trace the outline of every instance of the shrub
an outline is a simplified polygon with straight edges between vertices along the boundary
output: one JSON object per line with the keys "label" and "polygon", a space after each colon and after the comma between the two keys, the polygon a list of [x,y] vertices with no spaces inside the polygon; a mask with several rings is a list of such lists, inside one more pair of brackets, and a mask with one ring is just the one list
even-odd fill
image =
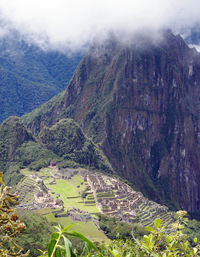
{"label": "shrub", "polygon": [[[133,235],[133,239],[119,240],[113,240],[110,245],[99,245],[98,248],[82,235],[73,231],[68,232],[69,226],[62,230],[61,227],[57,227],[58,232],[54,232],[51,237],[48,249],[48,253],[43,253],[43,257],[57,257],[72,256],[76,257],[80,256],[85,257],[148,257],[175,257],[173,256],[181,257],[179,256],[190,257],[199,256],[200,250],[200,246],[197,242],[197,238],[193,239],[195,246],[191,246],[182,231],[183,227],[184,218],[183,218],[186,213],[185,211],[178,211],[177,214],[177,222],[173,226],[171,231],[166,231],[166,227],[161,225],[162,221],[159,218],[155,220],[154,227],[146,227],[146,231],[150,234],[144,235],[141,240],[136,239]],[[73,250],[71,242],[65,237],[63,237],[64,234],[75,236],[79,237],[81,239],[85,242],[85,246],[82,251],[78,256],[75,250]],[[63,238],[63,244],[61,241],[62,236]]]}
{"label": "shrub", "polygon": [[18,218],[17,214],[15,213],[15,209],[12,208],[16,205],[17,205],[17,198],[18,198],[16,194],[11,194],[10,191],[11,188],[3,185],[2,174],[0,171],[0,256],[5,257],[15,256],[18,257],[23,257],[28,256],[29,252],[29,251],[23,254],[23,252],[22,254],[23,248],[18,245],[15,241],[14,238],[24,230],[25,226]]}

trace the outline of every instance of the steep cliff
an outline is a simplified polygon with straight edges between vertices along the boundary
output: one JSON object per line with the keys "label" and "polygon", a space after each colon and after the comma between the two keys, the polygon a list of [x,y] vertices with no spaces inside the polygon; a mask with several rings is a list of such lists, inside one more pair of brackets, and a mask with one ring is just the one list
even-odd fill
{"label": "steep cliff", "polygon": [[100,144],[104,152],[119,175],[127,179],[147,196],[154,200],[167,203],[171,207],[180,207],[193,212],[200,211],[200,124],[199,116],[200,112],[200,56],[194,49],[190,49],[180,36],[175,36],[168,31],[163,33],[163,39],[156,42],[146,38],[138,38],[127,45],[111,40],[103,45],[95,44],[79,65],[72,80],[67,87],[65,94],[48,103],[24,119],[29,128],[36,134],[43,129],[45,125],[50,126],[60,119],[66,117],[71,117],[80,123],[84,131]]}

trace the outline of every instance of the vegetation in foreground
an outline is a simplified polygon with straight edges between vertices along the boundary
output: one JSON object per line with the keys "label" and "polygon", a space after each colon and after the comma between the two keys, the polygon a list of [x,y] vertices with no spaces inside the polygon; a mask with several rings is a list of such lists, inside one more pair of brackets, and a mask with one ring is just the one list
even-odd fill
{"label": "vegetation in foreground", "polygon": [[[71,225],[63,229],[59,226],[56,226],[57,231],[52,233],[50,241],[48,246],[48,250],[42,253],[41,257],[62,257],[67,256],[101,257],[105,256],[112,257],[132,257],[140,257],[151,256],[157,257],[161,256],[165,257],[170,256],[184,256],[186,257],[199,256],[200,246],[197,242],[197,238],[193,238],[193,245],[195,246],[190,245],[188,241],[182,231],[183,225],[183,218],[187,213],[184,211],[178,211],[177,214],[177,222],[173,226],[171,232],[165,230],[165,226],[161,226],[161,219],[156,219],[154,223],[154,227],[146,227],[146,231],[150,234],[144,235],[141,240],[136,239],[132,234],[132,239],[122,240],[117,240],[113,241],[108,245],[99,245],[98,247],[89,240],[84,236],[74,231],[70,231]],[[71,243],[67,236],[73,236],[79,238],[83,241],[83,245],[82,249],[79,253],[73,248]]]}

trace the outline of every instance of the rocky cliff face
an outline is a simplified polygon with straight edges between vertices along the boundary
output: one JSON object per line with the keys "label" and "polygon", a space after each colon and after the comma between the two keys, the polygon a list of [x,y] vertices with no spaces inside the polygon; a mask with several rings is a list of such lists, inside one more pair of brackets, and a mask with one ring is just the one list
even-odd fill
{"label": "rocky cliff face", "polygon": [[195,50],[188,47],[180,36],[174,36],[169,32],[165,32],[161,41],[156,43],[141,38],[128,45],[121,45],[115,41],[110,41],[106,44],[93,46],[88,54],[81,62],[63,97],[51,105],[50,111],[32,115],[27,124],[35,133],[43,129],[44,125],[51,125],[61,118],[66,117],[72,117],[81,124],[85,132],[92,136],[100,145],[116,171],[123,177],[127,179],[146,195],[155,200],[166,203],[172,207],[179,207],[192,211],[200,211],[200,88],[200,56]]}

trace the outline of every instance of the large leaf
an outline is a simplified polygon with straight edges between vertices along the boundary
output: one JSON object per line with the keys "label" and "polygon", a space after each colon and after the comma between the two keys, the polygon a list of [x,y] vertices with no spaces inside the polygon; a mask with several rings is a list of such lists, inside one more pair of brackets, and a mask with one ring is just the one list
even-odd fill
{"label": "large leaf", "polygon": [[154,222],[155,228],[158,229],[162,221],[160,218],[157,218]]}
{"label": "large leaf", "polygon": [[58,239],[59,235],[59,233],[58,232],[54,232],[51,234],[51,238],[48,246],[48,256],[51,257],[52,254],[56,243]]}
{"label": "large leaf", "polygon": [[63,236],[64,242],[64,246],[66,254],[66,257],[71,257],[72,247],[71,241],[69,240],[63,235],[62,238]]}
{"label": "large leaf", "polygon": [[145,227],[145,230],[149,232],[154,232],[154,229],[151,227],[147,227],[149,226]]}
{"label": "large leaf", "polygon": [[60,248],[56,248],[55,253],[53,257],[55,256],[56,257],[62,257],[61,250]]}
{"label": "large leaf", "polygon": [[62,233],[66,232],[69,228],[70,228],[75,224],[71,224],[69,225],[62,230]]}
{"label": "large leaf", "polygon": [[2,176],[3,178],[3,174],[4,173],[0,172],[0,185],[1,185],[5,184],[3,182]]}
{"label": "large leaf", "polygon": [[87,243],[89,250],[94,249],[94,250],[98,250],[96,246],[88,239],[86,237],[79,233],[74,231],[69,231],[71,232],[64,232],[68,235],[73,236],[78,238],[82,240]]}

